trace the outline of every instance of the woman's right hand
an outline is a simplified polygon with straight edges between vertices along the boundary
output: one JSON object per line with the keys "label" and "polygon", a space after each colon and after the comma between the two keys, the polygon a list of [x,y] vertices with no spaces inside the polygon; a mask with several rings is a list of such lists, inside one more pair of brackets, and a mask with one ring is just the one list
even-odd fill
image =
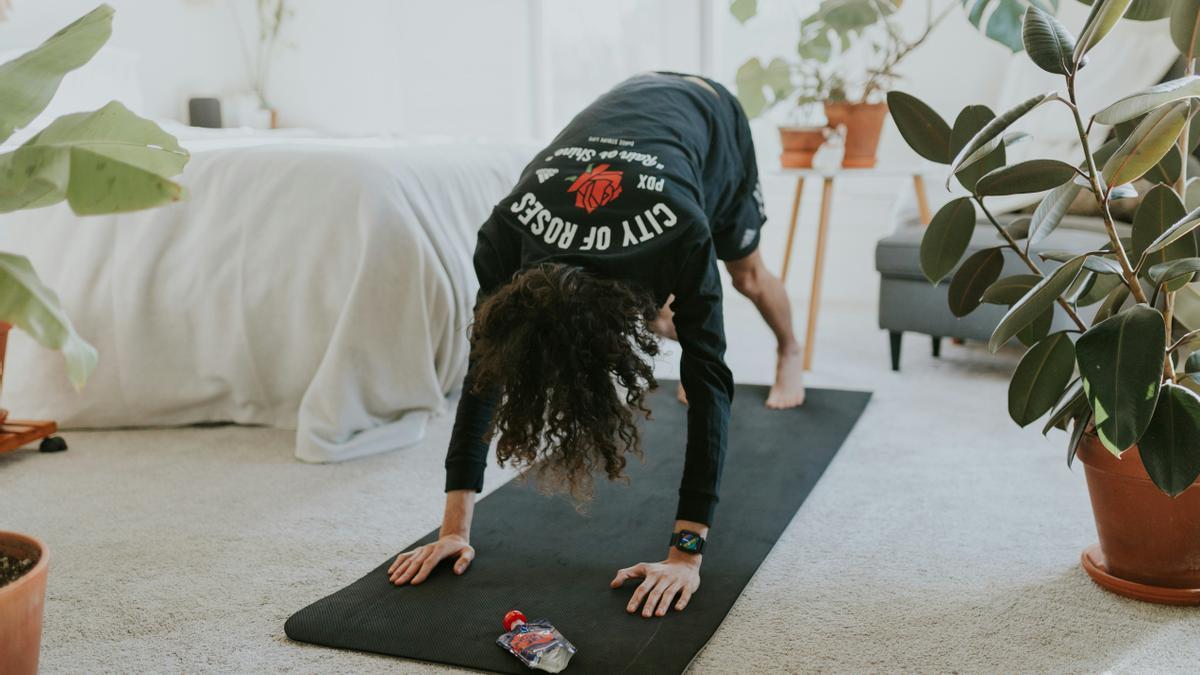
{"label": "woman's right hand", "polygon": [[400,554],[389,568],[388,572],[390,581],[397,586],[408,584],[416,585],[422,583],[443,559],[458,556],[453,566],[455,574],[461,575],[466,571],[475,556],[475,551],[466,538],[459,535],[443,535],[437,541]]}

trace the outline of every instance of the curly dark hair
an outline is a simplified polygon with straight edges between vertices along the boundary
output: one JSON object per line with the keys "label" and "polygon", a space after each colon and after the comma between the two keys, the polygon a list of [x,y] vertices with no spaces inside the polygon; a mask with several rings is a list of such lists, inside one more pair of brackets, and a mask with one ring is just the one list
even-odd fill
{"label": "curly dark hair", "polygon": [[533,475],[545,492],[568,492],[580,506],[593,495],[592,473],[602,471],[611,480],[623,478],[627,452],[641,457],[638,416],[650,417],[645,395],[657,386],[652,367],[659,343],[648,327],[658,310],[651,295],[619,281],[600,277],[575,266],[545,262],[522,270],[478,307],[471,335],[475,390],[502,392],[488,435],[499,434],[497,458]]}

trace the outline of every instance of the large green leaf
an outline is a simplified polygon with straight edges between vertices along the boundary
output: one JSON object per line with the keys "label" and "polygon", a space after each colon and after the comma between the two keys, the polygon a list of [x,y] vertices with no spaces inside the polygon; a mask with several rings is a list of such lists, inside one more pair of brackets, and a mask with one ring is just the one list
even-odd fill
{"label": "large green leaf", "polygon": [[1200,56],[1200,0],[1173,0],[1170,18],[1170,34],[1176,46],[1182,54],[1187,55]]}
{"label": "large green leaf", "polygon": [[[1184,193],[1184,200],[1185,206],[1189,211],[1200,208],[1200,177],[1192,177],[1187,180]],[[1200,118],[1200,114],[1196,117]]]}
{"label": "large green leaf", "polygon": [[827,63],[833,55],[834,51],[832,43],[828,33],[823,31],[816,31],[802,36],[797,45],[797,53],[802,59],[818,61],[822,63]]}
{"label": "large green leaf", "polygon": [[1131,0],[1099,0],[1093,7],[1084,25],[1074,51],[1073,60],[1076,64],[1080,63],[1085,55],[1101,41],[1114,28],[1131,4]]}
{"label": "large green leaf", "polygon": [[902,136],[911,148],[921,156],[928,160],[943,164],[948,163],[950,158],[951,129],[947,123],[930,107],[915,97],[900,91],[892,91],[887,94],[888,108]]}
{"label": "large green leaf", "polygon": [[1022,216],[1014,219],[1004,226],[1004,230],[1015,240],[1019,241],[1028,238],[1030,233],[1030,229],[1032,218],[1028,216]]}
{"label": "large green leaf", "polygon": [[183,198],[183,188],[168,178],[181,172],[189,157],[173,137],[151,122],[135,115],[115,100],[97,111],[63,116],[17,149],[0,156],[0,213],[55,203],[66,199],[76,214],[85,215],[124,212],[153,207]]}
{"label": "large green leaf", "polygon": [[17,129],[24,127],[42,112],[52,99],[65,74],[87,63],[109,38],[114,10],[106,3],[54,34],[38,47],[9,62],[0,65],[0,141],[7,139]]}
{"label": "large green leaf", "polygon": [[1161,107],[1149,113],[1104,165],[1102,172],[1106,184],[1110,186],[1122,185],[1136,180],[1156,165],[1168,151],[1173,149],[1188,120],[1188,103],[1184,101]]}
{"label": "large green leaf", "polygon": [[1172,151],[1168,151],[1160,162],[1144,175],[1143,179],[1153,184],[1162,183],[1172,185],[1178,180],[1182,166],[1182,162],[1180,153]]}
{"label": "large green leaf", "polygon": [[1084,263],[1084,268],[1095,273],[1105,275],[1115,275],[1119,276],[1123,275],[1123,270],[1118,262],[1112,258],[1101,256],[1089,256]]}
{"label": "large green leaf", "polygon": [[892,0],[822,0],[818,6],[816,11],[804,18],[801,23],[802,28],[821,25],[843,36],[859,35],[865,30],[877,24],[883,19],[895,13],[898,7]]}
{"label": "large green leaf", "polygon": [[1149,268],[1147,275],[1150,280],[1157,285],[1179,280],[1190,281],[1195,272],[1200,272],[1200,257],[1192,257],[1178,259],[1163,263],[1156,264]]}
{"label": "large green leaf", "polygon": [[1048,193],[1037,206],[1033,215],[1030,226],[1028,247],[1034,246],[1042,241],[1057,228],[1068,211],[1071,205],[1083,187],[1073,181],[1061,185]]}
{"label": "large green leaf", "polygon": [[1126,449],[1137,443],[1152,417],[1163,377],[1166,335],[1163,317],[1156,309],[1138,304],[1095,325],[1081,336],[1076,345],[1077,360],[1087,396],[1095,417],[1098,435],[1105,447],[1118,456]]}
{"label": "large green leaf", "polygon": [[[996,42],[1003,45],[1015,53],[1023,49],[1022,35],[1022,18],[1028,7],[1036,7],[1052,15],[1057,9],[1060,0],[962,0],[962,4],[967,11],[969,21],[978,28],[982,28],[986,36]],[[991,12],[985,25],[983,18],[990,8]]]}
{"label": "large green leaf", "polygon": [[1120,312],[1130,297],[1131,292],[1127,286],[1121,284],[1112,289],[1101,305],[1097,310],[1093,322],[1098,323]]}
{"label": "large green leaf", "polygon": [[[983,301],[991,304],[1014,305],[1044,278],[1042,276],[1030,274],[1018,274],[1001,279],[990,286],[984,293]],[[1035,317],[1025,326],[1018,331],[1015,337],[1024,345],[1031,347],[1044,338],[1050,331],[1055,315],[1055,308],[1052,304]]]}
{"label": "large green leaf", "polygon": [[999,0],[998,6],[988,19],[985,30],[987,35],[1009,46],[1012,51],[1020,51],[1022,44],[1020,37],[1021,31],[1021,25],[1020,21],[1022,6],[1017,0]]}
{"label": "large green leaf", "polygon": [[[1056,404],[1042,431],[1043,435],[1047,435],[1052,428],[1061,428],[1065,429],[1068,422],[1086,409],[1087,405],[1086,397],[1083,391],[1081,379],[1075,379],[1066,389]],[[1071,360],[1074,369],[1074,351],[1072,345]]]}
{"label": "large green leaf", "polygon": [[1088,254],[1083,254],[1062,265],[1032,288],[1028,293],[1012,306],[998,324],[989,342],[990,351],[995,352],[1022,329],[1034,321],[1038,316],[1051,309],[1057,300],[1072,284],[1078,275]]}
{"label": "large green leaf", "polygon": [[1193,484],[1200,475],[1200,396],[1186,388],[1167,382],[1162,387],[1154,413],[1138,444],[1139,451],[1143,464],[1154,483],[1163,491],[1174,498]]}
{"label": "large green leaf", "polygon": [[1010,306],[1016,303],[1044,278],[1033,274],[1017,274],[1000,279],[989,286],[982,296],[982,301],[989,304],[1006,305]]}
{"label": "large green leaf", "polygon": [[[1146,193],[1133,218],[1130,257],[1135,260],[1139,259],[1149,246],[1172,225],[1178,222],[1187,215],[1183,201],[1179,197],[1172,189],[1165,185],[1156,185]],[[1148,262],[1152,264],[1178,258],[1189,257],[1197,255],[1195,236],[1188,236],[1152,256]]]}
{"label": "large green leaf", "polygon": [[[1134,0],[1124,15],[1125,19],[1140,21],[1151,21],[1164,18],[1169,15],[1172,3],[1177,0]],[[1092,5],[1095,0],[1078,0],[1084,4]]]}
{"label": "large green leaf", "polygon": [[730,13],[738,22],[743,24],[756,15],[757,11],[757,0],[732,0],[730,3]]}
{"label": "large green leaf", "polygon": [[794,90],[790,67],[783,58],[776,57],[769,62],[765,71],[765,83],[771,90],[773,94],[773,101],[778,102],[790,96]]}
{"label": "large green leaf", "polygon": [[1119,99],[1096,114],[1094,119],[1099,123],[1113,125],[1137,118],[1164,104],[1189,98],[1200,97],[1200,76],[1192,75],[1159,84]]}
{"label": "large green leaf", "polygon": [[1144,255],[1148,257],[1189,236],[1200,226],[1200,208],[1196,208],[1186,214],[1168,227],[1145,247]]}
{"label": "large green leaf", "polygon": [[1200,145],[1200,115],[1193,115],[1189,127],[1189,153],[1194,153]]}
{"label": "large green leaf", "polygon": [[957,317],[964,317],[972,312],[981,304],[984,293],[997,281],[1004,267],[1003,247],[995,247],[976,252],[967,258],[959,267],[952,278],[948,290],[948,301],[951,312]]}
{"label": "large green leaf", "polygon": [[1078,307],[1086,307],[1100,302],[1107,298],[1115,288],[1123,285],[1123,277],[1111,274],[1099,274],[1091,273],[1091,282],[1069,301]]}
{"label": "large green leaf", "polygon": [[1060,161],[1051,159],[1035,159],[995,169],[980,178],[976,185],[976,193],[982,196],[992,196],[1035,193],[1050,190],[1069,182],[1077,173],[1075,167]]}
{"label": "large green leaf", "polygon": [[78,335],[62,307],[56,294],[41,282],[28,259],[9,253],[0,253],[0,320],[18,327],[26,332],[42,345],[61,352],[65,358],[68,377],[77,388],[82,387],[96,366],[98,358],[95,349]]}
{"label": "large green leaf", "polygon": [[1068,446],[1067,467],[1071,467],[1084,433],[1090,425],[1093,418],[1090,408],[1086,408],[1073,419],[1072,430],[1068,440]]}
{"label": "large green leaf", "polygon": [[1042,69],[1052,73],[1066,75],[1074,71],[1073,56],[1075,45],[1075,39],[1068,29],[1052,15],[1035,7],[1030,7],[1025,15],[1022,34],[1024,47],[1031,60]]}
{"label": "large green leaf", "polygon": [[739,67],[735,76],[735,87],[738,99],[749,118],[755,118],[762,114],[768,105],[764,91],[766,76],[765,68],[759,59],[755,57],[748,60]]}
{"label": "large green leaf", "polygon": [[952,162],[952,171],[956,173],[985,157],[1002,144],[1000,135],[1020,118],[1047,101],[1059,99],[1055,92],[1048,92],[1030,98],[990,121],[975,134],[956,155]]}
{"label": "large green leaf", "polygon": [[1051,410],[1068,385],[1075,369],[1075,357],[1074,348],[1068,333],[1060,332],[1051,335],[1039,342],[1024,355],[1011,379],[1008,395],[1008,407],[1011,418],[1021,427],[1026,426]]}
{"label": "large green leaf", "polygon": [[1137,21],[1151,21],[1165,18],[1170,14],[1171,6],[1177,0],[1134,0],[1125,14],[1124,18]]}
{"label": "large green leaf", "polygon": [[921,268],[926,277],[934,284],[938,283],[956,266],[969,245],[975,228],[975,208],[970,198],[962,197],[947,203],[935,215],[926,230],[921,241],[920,254]]}
{"label": "large green leaf", "polygon": [[1020,343],[1027,347],[1031,347],[1046,337],[1049,333],[1052,327],[1055,314],[1055,306],[1048,307],[1031,322],[1019,331],[1015,336]]}
{"label": "large green leaf", "polygon": [[[951,135],[951,155],[957,155],[975,135],[995,118],[994,113],[984,105],[971,105],[965,107],[956,118]],[[1005,165],[1007,152],[1004,142],[999,142],[993,150],[980,160],[954,173],[955,177],[972,194],[980,177],[991,171]]]}

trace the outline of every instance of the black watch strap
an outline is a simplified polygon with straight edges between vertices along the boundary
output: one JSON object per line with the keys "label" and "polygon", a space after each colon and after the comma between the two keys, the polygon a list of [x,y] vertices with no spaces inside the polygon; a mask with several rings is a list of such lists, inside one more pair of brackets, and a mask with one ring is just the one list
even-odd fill
{"label": "black watch strap", "polygon": [[671,546],[686,553],[699,554],[703,551],[706,541],[701,535],[693,531],[684,529],[678,532],[673,533],[671,537]]}

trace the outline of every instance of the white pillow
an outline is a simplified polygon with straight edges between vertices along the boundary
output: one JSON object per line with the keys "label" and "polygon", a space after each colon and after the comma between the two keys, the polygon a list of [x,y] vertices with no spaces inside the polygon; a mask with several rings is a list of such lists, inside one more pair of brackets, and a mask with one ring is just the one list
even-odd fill
{"label": "white pillow", "polygon": [[[1159,82],[1178,57],[1178,53],[1167,34],[1167,21],[1142,22],[1125,20],[1121,22],[1109,37],[1088,54],[1088,63],[1080,72],[1077,88],[1078,103],[1086,124],[1088,117],[1118,98]],[[1014,125],[1013,129],[1027,131],[1032,137],[1009,148],[1006,154],[1009,165],[1035,158],[1050,158],[1075,163],[1082,158],[1077,131],[1068,109],[1060,103],[1049,102],[1029,113]],[[1013,55],[1007,65],[999,99],[993,110],[1000,114],[1032,96],[1051,91],[1065,92],[1063,76],[1042,71],[1024,53]],[[1042,193],[987,198],[988,210],[995,214],[1012,212],[1040,202]],[[917,222],[917,208],[911,189],[906,189],[897,203],[894,214],[898,222],[907,225]],[[948,192],[935,180],[930,181],[930,205],[935,212],[942,204],[967,192],[954,183],[954,193]],[[1059,18],[1073,31],[1078,31],[1088,10],[1086,5],[1064,4]],[[1095,151],[1109,132],[1109,128],[1096,124],[1089,140]],[[946,173],[941,173],[940,180],[944,182]]]}
{"label": "white pillow", "polygon": [[[16,132],[5,144],[20,144],[57,118],[65,114],[95,110],[113,100],[119,101],[135,113],[143,114],[144,106],[138,71],[139,57],[136,52],[116,47],[106,46],[85,65],[65,76],[55,96],[45,110],[26,127]],[[16,58],[28,50],[0,50],[0,64]]]}

